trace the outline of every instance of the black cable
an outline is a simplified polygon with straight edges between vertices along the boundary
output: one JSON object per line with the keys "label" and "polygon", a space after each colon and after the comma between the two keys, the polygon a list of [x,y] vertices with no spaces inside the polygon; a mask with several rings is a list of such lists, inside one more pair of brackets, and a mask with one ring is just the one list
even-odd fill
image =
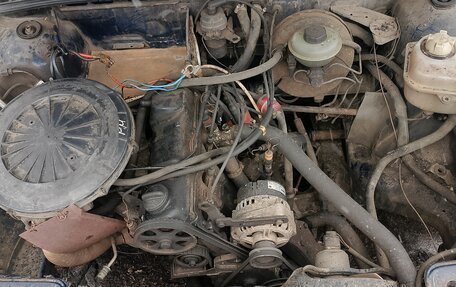
{"label": "black cable", "polygon": [[[229,119],[234,121],[235,122],[236,120],[231,112],[227,106],[223,101],[223,99],[219,101],[219,109],[223,111],[223,113],[227,115]],[[211,99],[215,101],[218,99],[215,96],[211,95]]]}
{"label": "black cable", "polygon": [[203,94],[202,99],[202,101],[200,107],[198,121],[196,129],[196,134],[195,138],[197,142],[198,141],[204,119],[204,114],[206,105],[210,95],[209,88],[209,86],[206,86],[205,91]]}
{"label": "black cable", "polygon": [[233,114],[233,120],[238,124],[240,123],[236,121],[240,118],[240,112],[238,107],[238,103],[230,92],[226,91],[226,87],[224,87],[224,98],[226,102],[227,100],[229,111],[230,109],[230,113]]}
{"label": "black cable", "polygon": [[[254,144],[261,136],[268,125],[272,117],[273,112],[272,103],[274,99],[273,97],[273,93],[268,92],[269,99],[268,104],[267,111],[264,116],[260,124],[261,129],[256,129],[251,132],[250,135],[235,148],[232,154],[232,157],[238,155]],[[151,181],[146,182],[143,184],[152,184],[164,180],[189,174],[198,172],[206,169],[213,166],[224,162],[227,157],[227,154],[225,154],[213,159],[196,165],[191,166],[169,173],[163,177],[157,178]],[[264,79],[268,76],[264,73],[263,75]],[[269,83],[266,79],[265,84]]]}
{"label": "black cable", "polygon": [[59,57],[61,62],[62,68],[64,67],[64,63],[63,56],[65,53],[62,47],[58,46],[56,46],[51,54],[51,59],[50,68],[51,76],[55,79],[61,79],[65,77],[64,75],[65,73],[64,71],[60,71],[60,69],[57,62],[57,58]]}
{"label": "black cable", "polygon": [[[218,149],[190,158],[179,163],[150,174],[136,178],[130,179],[118,179],[115,183],[115,185],[122,186],[127,186],[151,184],[164,180],[189,174],[201,171],[224,162],[227,157],[227,154],[223,154],[211,160],[196,164],[197,163],[208,158],[207,155],[212,152],[220,152],[223,148]],[[269,93],[269,98],[267,111],[262,119],[260,126],[262,128],[254,129],[234,150],[231,156],[236,156],[243,152],[256,142],[263,133],[263,132],[269,124],[273,113],[272,103],[274,99],[272,93]],[[188,164],[190,161],[197,165],[192,165]],[[158,174],[164,174],[159,176]],[[263,76],[266,77],[265,73]]]}
{"label": "black cable", "polygon": [[240,140],[242,133],[242,131],[244,126],[244,122],[243,118],[245,118],[245,110],[243,106],[241,106],[241,118],[239,119],[240,125],[239,130],[233,143],[221,167],[220,168],[211,188],[211,190],[210,194],[214,194],[215,190],[216,187],[224,171],[229,160],[233,155],[235,149]]}
{"label": "black cable", "polygon": [[217,92],[217,96],[214,109],[212,115],[212,120],[210,128],[209,137],[209,139],[212,139],[215,128],[215,125],[217,117],[220,100],[221,96],[222,86],[220,85],[218,85]]}
{"label": "black cable", "polygon": [[117,179],[113,185],[118,186],[131,186],[142,185],[147,184],[155,180],[184,168],[219,155],[229,152],[229,148],[225,147],[223,148],[215,149],[189,158],[182,161],[178,163],[167,166],[157,171],[153,172],[149,174],[134,178],[124,179]]}

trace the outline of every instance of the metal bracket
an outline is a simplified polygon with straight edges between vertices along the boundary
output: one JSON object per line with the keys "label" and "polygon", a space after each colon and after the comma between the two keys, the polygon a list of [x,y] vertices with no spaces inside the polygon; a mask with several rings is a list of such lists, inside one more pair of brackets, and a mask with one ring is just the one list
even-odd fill
{"label": "metal bracket", "polygon": [[429,168],[429,172],[430,172],[437,176],[443,180],[444,180],[447,185],[452,186],[456,186],[456,181],[450,170],[449,170],[444,166],[440,164],[436,163]]}
{"label": "metal bracket", "polygon": [[223,218],[216,219],[215,222],[216,223],[218,227],[223,227],[227,226],[236,227],[257,226],[271,224],[275,224],[280,225],[288,222],[288,218],[285,216],[266,216],[268,217],[252,218],[251,218],[239,220],[227,217]]}
{"label": "metal bracket", "polygon": [[332,12],[362,25],[369,28],[373,35],[374,41],[377,45],[382,45],[394,40],[400,37],[400,29],[395,18],[369,9],[362,7],[350,5],[335,5],[330,8]]}
{"label": "metal bracket", "polygon": [[224,215],[218,210],[216,206],[208,202],[203,202],[199,204],[199,208],[207,214],[210,220],[214,221],[216,225],[220,228],[227,227],[227,226],[236,227],[257,226],[269,224],[275,224],[279,225],[281,224],[288,223],[288,219],[287,216],[270,216],[244,219],[240,220],[231,218]]}

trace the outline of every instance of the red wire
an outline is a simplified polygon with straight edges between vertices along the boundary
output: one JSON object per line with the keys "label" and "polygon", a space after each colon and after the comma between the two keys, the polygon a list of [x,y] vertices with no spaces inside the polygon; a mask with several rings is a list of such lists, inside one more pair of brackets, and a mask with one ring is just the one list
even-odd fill
{"label": "red wire", "polygon": [[88,54],[82,53],[78,53],[81,57],[89,59],[94,59],[94,56]]}

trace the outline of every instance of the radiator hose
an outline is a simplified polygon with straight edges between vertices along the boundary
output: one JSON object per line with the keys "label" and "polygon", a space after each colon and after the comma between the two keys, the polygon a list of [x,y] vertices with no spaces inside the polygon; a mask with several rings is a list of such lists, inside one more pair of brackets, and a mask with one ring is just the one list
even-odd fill
{"label": "radiator hose", "polygon": [[[264,141],[273,141],[278,143],[278,148],[282,153],[293,165],[296,170],[329,202],[348,220],[377,245],[384,250],[393,268],[397,275],[399,282],[408,286],[413,286],[416,275],[416,270],[407,252],[398,239],[383,225],[346,193],[321,170],[304,152],[294,141],[279,129],[272,127],[268,127],[265,133],[259,138]],[[248,134],[252,131],[245,127],[244,133]]]}

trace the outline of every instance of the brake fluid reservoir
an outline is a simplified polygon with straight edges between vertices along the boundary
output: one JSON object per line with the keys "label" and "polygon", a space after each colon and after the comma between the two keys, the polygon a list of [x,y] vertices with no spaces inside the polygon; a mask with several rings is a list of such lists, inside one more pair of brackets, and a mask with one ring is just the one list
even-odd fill
{"label": "brake fluid reservoir", "polygon": [[295,32],[289,41],[288,46],[290,51],[300,63],[308,67],[321,67],[332,61],[342,48],[342,39],[338,32],[331,28],[320,25],[310,25],[304,29]]}
{"label": "brake fluid reservoir", "polygon": [[455,47],[456,37],[449,36],[446,31],[441,30],[439,33],[427,35],[417,42],[407,43],[404,70],[404,90],[405,96],[410,103],[426,111],[433,112],[451,114],[456,114],[456,64]]}

